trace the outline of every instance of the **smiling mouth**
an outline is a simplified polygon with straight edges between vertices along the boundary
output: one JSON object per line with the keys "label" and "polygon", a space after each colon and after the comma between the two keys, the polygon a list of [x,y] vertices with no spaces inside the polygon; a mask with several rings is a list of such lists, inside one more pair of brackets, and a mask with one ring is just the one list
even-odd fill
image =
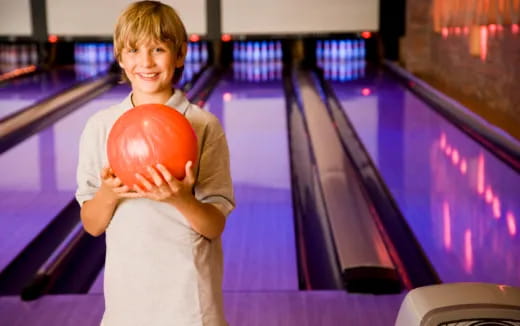
{"label": "smiling mouth", "polygon": [[156,79],[156,77],[160,74],[158,73],[137,73],[137,74],[141,79],[148,80],[152,80]]}

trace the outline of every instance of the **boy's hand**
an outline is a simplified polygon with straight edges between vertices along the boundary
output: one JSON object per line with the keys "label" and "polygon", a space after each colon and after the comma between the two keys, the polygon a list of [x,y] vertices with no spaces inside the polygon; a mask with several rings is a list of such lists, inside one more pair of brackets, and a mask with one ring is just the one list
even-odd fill
{"label": "boy's hand", "polygon": [[153,183],[149,181],[140,174],[136,174],[136,176],[142,184],[142,187],[135,185],[134,190],[143,197],[158,201],[169,202],[173,204],[180,200],[190,200],[194,198],[192,192],[195,179],[192,167],[192,162],[188,161],[185,167],[185,178],[182,180],[177,180],[162,164],[157,164],[156,167],[148,167],[148,172],[153,181]]}
{"label": "boy's hand", "polygon": [[132,198],[143,197],[136,192],[130,191],[129,187],[123,184],[119,178],[114,175],[112,169],[107,166],[102,169],[101,173],[101,177],[102,183],[99,192],[107,201],[112,202],[118,202],[122,198]]}

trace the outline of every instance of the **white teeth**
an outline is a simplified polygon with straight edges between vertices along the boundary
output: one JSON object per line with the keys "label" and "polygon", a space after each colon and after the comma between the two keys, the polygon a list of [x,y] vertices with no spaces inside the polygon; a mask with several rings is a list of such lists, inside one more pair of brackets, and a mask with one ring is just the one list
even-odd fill
{"label": "white teeth", "polygon": [[158,74],[156,73],[151,73],[147,74],[141,73],[140,75],[146,78],[151,78],[156,76]]}

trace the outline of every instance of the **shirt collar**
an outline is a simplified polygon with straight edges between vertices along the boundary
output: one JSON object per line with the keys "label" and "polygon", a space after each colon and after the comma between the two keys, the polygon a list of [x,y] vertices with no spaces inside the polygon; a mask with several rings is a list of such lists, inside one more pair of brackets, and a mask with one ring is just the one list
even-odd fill
{"label": "shirt collar", "polygon": [[[175,89],[173,94],[164,104],[177,110],[181,114],[185,115],[188,108],[190,104],[185,95],[181,90]],[[124,113],[134,107],[133,102],[132,104],[131,98],[132,92],[120,103],[120,107],[123,109]]]}

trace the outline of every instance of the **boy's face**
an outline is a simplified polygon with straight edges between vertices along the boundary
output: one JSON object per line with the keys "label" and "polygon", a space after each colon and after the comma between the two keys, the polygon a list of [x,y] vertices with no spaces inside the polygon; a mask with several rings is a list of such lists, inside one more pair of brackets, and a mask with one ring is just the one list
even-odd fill
{"label": "boy's face", "polygon": [[137,44],[134,48],[128,46],[123,48],[119,64],[124,71],[130,82],[134,93],[139,93],[139,95],[152,96],[160,96],[171,92],[172,86],[172,80],[174,76],[175,69],[183,66],[184,62],[183,56],[180,56],[181,59],[177,59],[177,55],[173,53],[170,45],[164,42],[152,41]]}

